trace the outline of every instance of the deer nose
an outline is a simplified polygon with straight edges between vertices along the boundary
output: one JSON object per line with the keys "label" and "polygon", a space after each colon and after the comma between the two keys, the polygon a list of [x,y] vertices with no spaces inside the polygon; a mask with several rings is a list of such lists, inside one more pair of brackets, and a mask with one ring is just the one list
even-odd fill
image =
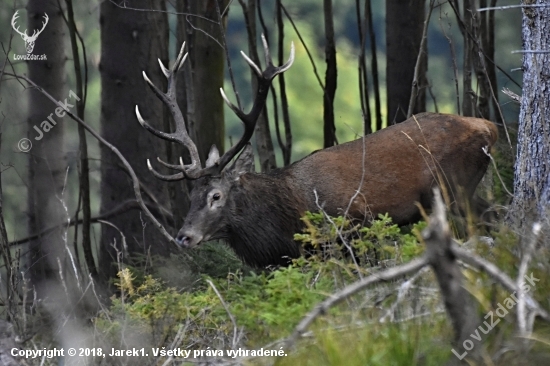
{"label": "deer nose", "polygon": [[179,232],[177,236],[175,240],[176,240],[177,244],[181,246],[186,247],[188,246],[191,240],[191,238],[183,233]]}

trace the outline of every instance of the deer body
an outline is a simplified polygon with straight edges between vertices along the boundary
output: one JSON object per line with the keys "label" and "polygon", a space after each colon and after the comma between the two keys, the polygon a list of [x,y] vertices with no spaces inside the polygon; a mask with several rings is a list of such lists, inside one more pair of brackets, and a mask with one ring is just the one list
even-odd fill
{"label": "deer body", "polygon": [[[464,198],[470,200],[489,163],[489,158],[481,148],[493,146],[497,136],[496,127],[491,122],[481,119],[431,113],[423,113],[403,122],[357,140],[318,151],[287,167],[265,174],[250,172],[250,152],[245,151],[235,164],[217,178],[201,178],[191,193],[191,208],[178,237],[183,245],[191,247],[205,240],[224,239],[246,263],[259,267],[274,264],[283,264],[300,255],[300,247],[293,239],[294,234],[301,231],[303,226],[300,217],[307,211],[319,211],[320,206],[328,214],[334,216],[345,214],[358,221],[365,223],[381,214],[388,213],[396,223],[401,225],[414,222],[421,218],[416,202],[428,209],[431,204],[432,187],[442,180],[451,195],[457,195],[461,186]],[[218,200],[210,199],[217,194],[221,195]]]}
{"label": "deer body", "polygon": [[[159,137],[186,146],[191,158],[191,164],[172,165],[159,160],[163,165],[180,172],[172,175],[163,175],[155,171],[148,160],[149,169],[156,177],[169,181],[188,179],[195,181],[191,196],[190,210],[174,242],[182,247],[191,248],[205,241],[223,238],[247,264],[258,267],[288,263],[288,259],[300,256],[300,247],[293,239],[294,234],[300,232],[303,226],[300,218],[307,211],[317,211],[321,208],[330,216],[347,215],[357,221],[365,223],[381,214],[388,213],[396,223],[401,225],[416,221],[421,217],[416,202],[429,209],[431,202],[432,187],[437,184],[444,186],[453,204],[462,210],[464,201],[472,198],[476,187],[486,170],[490,159],[482,149],[492,147],[497,137],[497,129],[491,122],[477,118],[430,113],[422,113],[405,121],[354,141],[317,151],[287,167],[264,174],[254,173],[252,149],[248,143],[253,133],[256,121],[264,106],[272,79],[289,68],[294,60],[294,47],[291,48],[289,62],[277,68],[271,63],[267,42],[263,38],[267,68],[263,71],[251,60],[243,54],[258,78],[258,91],[251,111],[247,115],[228,101],[222,90],[222,95],[230,107],[244,123],[244,132],[239,141],[220,157],[214,145],[203,168],[195,145],[188,134],[182,114],[176,102],[175,89],[177,71],[185,60],[182,49],[171,69],[160,66],[168,79],[168,91],[164,93],[154,86],[144,73],[144,78],[151,88],[170,110],[175,120],[176,130],[172,133],[158,131],[144,121],[136,105],[136,115],[142,126]],[[229,164],[239,152],[239,157]]]}

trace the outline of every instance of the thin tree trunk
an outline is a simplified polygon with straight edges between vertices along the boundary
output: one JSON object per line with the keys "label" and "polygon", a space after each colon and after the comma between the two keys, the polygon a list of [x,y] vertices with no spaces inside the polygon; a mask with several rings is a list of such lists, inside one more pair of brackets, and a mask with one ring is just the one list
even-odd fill
{"label": "thin tree trunk", "polygon": [[474,92],[472,88],[472,67],[473,59],[475,52],[475,46],[473,41],[470,36],[473,27],[472,0],[463,0],[463,20],[464,26],[463,37],[464,41],[463,78],[463,99],[462,111],[464,116],[475,116],[475,101]]}
{"label": "thin tree trunk", "polygon": [[[274,148],[271,136],[267,114],[267,107],[265,107],[258,119],[255,130],[257,149],[260,161],[261,171],[267,172],[276,168],[276,160],[274,152]],[[259,64],[259,57],[257,49],[256,16],[256,0],[248,0],[246,4],[241,0],[240,2],[244,12],[248,36],[248,41],[249,55],[256,64]],[[256,95],[257,85],[257,81],[255,73],[250,70],[252,82],[252,95]]]}
{"label": "thin tree trunk", "polygon": [[[360,48],[360,53],[358,57],[358,77],[360,100],[363,122],[363,134],[366,135],[372,133],[371,120],[370,100],[369,96],[368,75],[365,56],[366,35],[363,29],[363,22],[361,14],[360,0],[356,0],[356,12],[358,32]],[[367,10],[365,8],[365,23],[367,22],[366,17]],[[369,6],[370,4],[368,0],[365,6]]]}
{"label": "thin tree trunk", "polygon": [[[79,184],[80,194],[82,205],[82,210],[83,220],[81,228],[82,232],[82,244],[85,261],[89,272],[95,280],[98,274],[93,257],[90,236],[91,220],[89,169],[87,145],[86,135],[83,126],[78,125],[80,165]],[[67,15],[71,45],[76,81],[76,92],[80,100],[76,101],[76,111],[78,117],[84,120],[85,101],[84,96],[84,88],[86,87],[83,83],[79,51],[76,38],[76,27],[73,10],[72,0],[66,0],[67,8]],[[86,58],[83,63],[87,63]]]}
{"label": "thin tree trunk", "polygon": [[334,119],[334,101],[337,84],[337,75],[336,52],[334,34],[334,28],[332,4],[332,0],[324,0],[324,13],[325,35],[325,54],[327,67],[325,77],[325,86],[323,103],[324,107],[323,117],[324,119],[324,147],[326,148],[337,144],[336,131]]}
{"label": "thin tree trunk", "polygon": [[382,116],[381,112],[380,91],[378,69],[377,51],[373,20],[372,17],[372,9],[370,0],[366,0],[365,9],[365,17],[368,29],[370,40],[372,64],[372,74],[375,106],[375,110],[376,130],[382,129]]}
{"label": "thin tree trunk", "polygon": [[[283,155],[283,163],[285,167],[291,163],[292,143],[292,137],[288,99],[286,93],[285,73],[278,75],[279,87],[281,102],[281,108],[285,131],[285,143],[281,147]],[[281,0],[277,0],[276,7],[277,26],[278,34],[278,64],[281,65],[285,63],[284,52],[284,24],[282,16]]]}

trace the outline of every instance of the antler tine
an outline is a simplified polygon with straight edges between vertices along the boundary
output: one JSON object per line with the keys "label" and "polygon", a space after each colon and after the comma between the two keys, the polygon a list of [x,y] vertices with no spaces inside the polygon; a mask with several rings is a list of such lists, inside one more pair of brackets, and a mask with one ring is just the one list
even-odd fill
{"label": "antler tine", "polygon": [[245,129],[242,136],[238,142],[233,146],[219,159],[219,163],[209,168],[204,169],[211,173],[216,169],[220,171],[241,151],[248,142],[253,134],[256,122],[265,105],[267,96],[272,80],[275,76],[288,70],[294,61],[295,53],[294,44],[291,43],[290,57],[286,63],[276,68],[272,63],[267,42],[262,33],[262,41],[264,46],[264,50],[266,58],[266,69],[262,72],[258,66],[247,56],[242,52],[244,58],[257,75],[258,79],[258,87],[253,106],[250,112],[246,114],[230,102],[224,92],[220,89],[222,97],[227,104],[245,125]]}
{"label": "antler tine", "polygon": [[242,56],[245,60],[251,67],[255,72],[258,77],[262,77],[262,72],[258,66],[244,53],[244,51],[240,50]]}
{"label": "antler tine", "polygon": [[150,172],[157,178],[164,181],[178,181],[186,178],[182,172],[176,174],[170,175],[163,175],[157,172],[152,166],[149,159],[147,159],[147,166]]}
{"label": "antler tine", "polygon": [[178,71],[187,59],[187,55],[184,51],[185,44],[184,42],[176,60],[170,69],[166,68],[159,59],[159,63],[162,71],[168,80],[167,93],[162,92],[157,86],[155,86],[143,70],[143,78],[155,94],[169,109],[175,121],[176,129],[173,133],[168,133],[157,130],[148,124],[143,118],[140,113],[137,104],[135,110],[137,119],[142,126],[157,137],[183,145],[189,152],[192,164],[176,168],[182,170],[182,174],[178,174],[170,176],[163,176],[151,169],[154,175],[161,179],[167,178],[171,180],[176,180],[176,176],[180,179],[197,179],[201,168],[201,164],[197,148],[191,139],[187,131],[182,113],[177,103],[175,88]]}
{"label": "antler tine", "polygon": [[266,65],[273,65],[272,60],[270,53],[268,44],[265,36],[262,32],[261,37],[262,43],[264,47],[264,49],[265,61]]}
{"label": "antler tine", "polygon": [[12,27],[16,32],[22,36],[27,37],[29,36],[26,33],[26,29],[25,32],[21,32],[19,29],[19,25],[16,25],[16,22],[19,17],[18,10],[13,14],[12,21],[11,23]]}
{"label": "antler tine", "polygon": [[184,165],[183,160],[180,156],[180,164],[176,165],[167,163],[162,160],[158,157],[157,156],[157,161],[166,167],[170,169],[177,170],[183,173],[185,177],[189,177],[185,174],[191,167],[192,169],[191,165]]}

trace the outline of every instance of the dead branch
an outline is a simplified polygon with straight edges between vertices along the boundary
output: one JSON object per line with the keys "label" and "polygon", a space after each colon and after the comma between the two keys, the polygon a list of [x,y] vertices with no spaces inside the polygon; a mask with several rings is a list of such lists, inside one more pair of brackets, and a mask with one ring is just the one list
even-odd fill
{"label": "dead branch", "polygon": [[433,211],[427,228],[423,230],[422,235],[426,244],[426,255],[436,275],[443,297],[446,309],[451,319],[455,333],[455,341],[456,345],[462,347],[462,343],[477,326],[480,322],[473,302],[471,296],[463,286],[462,273],[459,265],[454,254],[451,249],[452,242],[450,233],[450,229],[446,217],[446,209],[442,197],[438,188],[434,188],[434,200]]}
{"label": "dead branch", "polygon": [[[507,274],[502,271],[494,264],[478,256],[463,249],[455,243],[451,243],[451,247],[452,251],[456,257],[467,264],[484,271],[509,291],[517,293],[518,289],[516,284]],[[550,322],[550,315],[545,309],[541,307],[539,303],[528,294],[525,294],[526,304],[532,310],[543,319]]]}
{"label": "dead branch", "polygon": [[288,347],[294,344],[318,316],[325,314],[331,307],[341,302],[347,298],[368,287],[376,283],[389,281],[401,277],[419,270],[428,264],[428,260],[426,256],[422,256],[402,265],[398,266],[376,273],[354,283],[335,293],[319,304],[305,316],[295,328],[290,337],[286,339],[283,343]]}

